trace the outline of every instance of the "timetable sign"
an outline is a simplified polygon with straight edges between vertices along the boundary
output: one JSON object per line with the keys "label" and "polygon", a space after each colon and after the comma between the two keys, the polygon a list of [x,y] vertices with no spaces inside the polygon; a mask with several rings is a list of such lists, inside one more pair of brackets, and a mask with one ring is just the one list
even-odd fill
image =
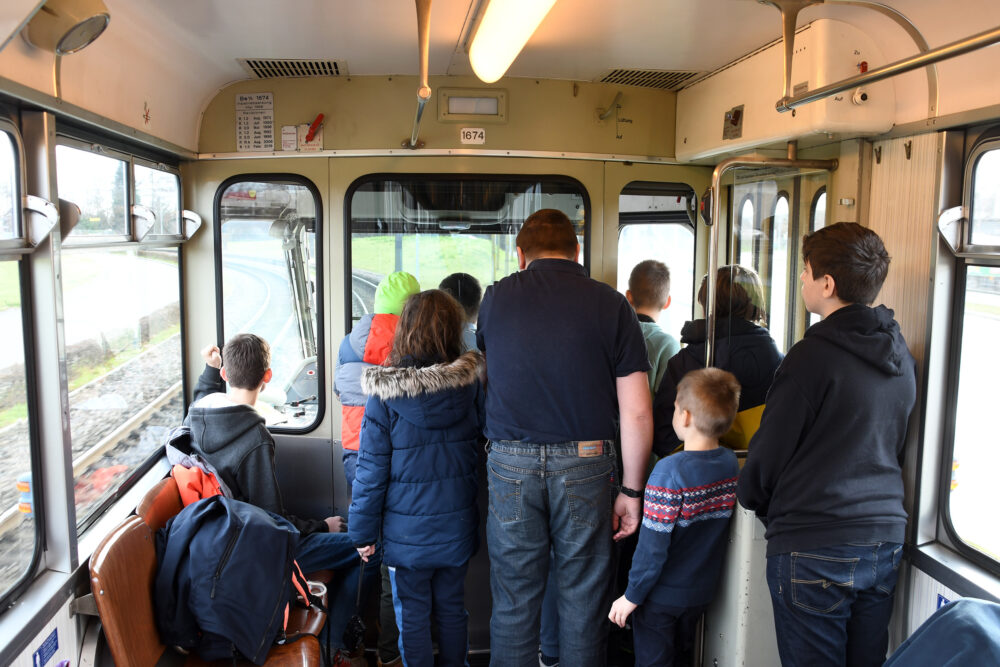
{"label": "timetable sign", "polygon": [[236,134],[238,152],[265,152],[274,150],[274,127],[273,94],[269,93],[236,94]]}

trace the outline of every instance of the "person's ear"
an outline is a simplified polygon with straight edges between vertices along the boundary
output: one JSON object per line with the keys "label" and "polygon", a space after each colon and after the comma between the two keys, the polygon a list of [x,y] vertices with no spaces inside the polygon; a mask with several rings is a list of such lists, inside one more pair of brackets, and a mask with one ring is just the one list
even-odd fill
{"label": "person's ear", "polygon": [[525,270],[527,266],[526,258],[522,249],[520,246],[516,246],[516,251],[518,263],[518,270]]}
{"label": "person's ear", "polygon": [[825,274],[823,277],[823,287],[822,294],[824,298],[836,297],[836,285],[833,276],[829,274]]}
{"label": "person's ear", "polygon": [[578,262],[579,262],[580,254],[580,245],[578,242],[576,245],[576,249],[574,254],[573,261]]}
{"label": "person's ear", "polygon": [[221,378],[224,382],[228,382],[227,372],[225,367],[223,366],[219,368],[220,372],[220,376]]}
{"label": "person's ear", "polygon": [[662,310],[666,310],[671,304],[672,300],[672,296],[668,296],[668,298],[665,304],[662,309]]}
{"label": "person's ear", "polygon": [[631,291],[627,289],[625,295],[628,302],[634,308],[635,306],[631,292]]}
{"label": "person's ear", "polygon": [[681,414],[682,424],[685,428],[690,427],[693,420],[692,415],[690,411],[686,409],[682,409]]}
{"label": "person's ear", "polygon": [[268,368],[265,373],[263,377],[262,382],[264,384],[266,384],[270,382],[273,376],[272,369]]}

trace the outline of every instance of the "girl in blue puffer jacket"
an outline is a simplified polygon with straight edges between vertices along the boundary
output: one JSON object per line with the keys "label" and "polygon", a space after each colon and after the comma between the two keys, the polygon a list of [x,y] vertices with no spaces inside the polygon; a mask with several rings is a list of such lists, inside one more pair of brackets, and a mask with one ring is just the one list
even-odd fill
{"label": "girl in blue puffer jacket", "polygon": [[464,608],[464,580],[469,561],[477,547],[478,512],[476,507],[478,444],[483,425],[484,394],[481,379],[485,369],[479,352],[462,353],[462,310],[454,299],[440,290],[429,290],[408,298],[399,320],[387,366],[366,369],[362,377],[362,390],[369,395],[360,432],[360,447],[348,531],[363,560],[372,555],[381,533],[383,562],[389,567],[403,662],[409,667],[434,665],[430,620],[432,613],[438,626],[439,664],[450,666],[466,665],[468,615]]}

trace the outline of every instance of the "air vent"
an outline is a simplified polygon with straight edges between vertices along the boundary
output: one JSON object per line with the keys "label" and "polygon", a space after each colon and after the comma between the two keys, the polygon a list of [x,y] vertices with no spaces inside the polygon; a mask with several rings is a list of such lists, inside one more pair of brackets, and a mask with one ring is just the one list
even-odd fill
{"label": "air vent", "polygon": [[614,69],[607,72],[599,81],[603,83],[609,83],[677,91],[687,82],[701,73],[697,71],[653,70],[621,69]]}
{"label": "air vent", "polygon": [[255,59],[241,58],[237,60],[244,69],[251,77],[260,79],[279,78],[321,77],[344,76],[348,75],[346,63],[342,61],[310,59]]}

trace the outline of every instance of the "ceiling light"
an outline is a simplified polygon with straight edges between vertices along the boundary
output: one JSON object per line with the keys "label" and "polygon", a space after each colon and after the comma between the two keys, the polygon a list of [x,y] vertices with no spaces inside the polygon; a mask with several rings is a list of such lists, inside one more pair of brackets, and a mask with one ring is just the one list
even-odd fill
{"label": "ceiling light", "polygon": [[487,7],[469,50],[470,61],[474,72],[483,82],[493,83],[502,77],[554,4],[556,0],[492,0]]}
{"label": "ceiling light", "polygon": [[33,46],[61,55],[74,53],[86,47],[100,36],[106,28],[110,20],[110,15],[102,0],[47,0],[28,23],[23,32],[25,39]]}

